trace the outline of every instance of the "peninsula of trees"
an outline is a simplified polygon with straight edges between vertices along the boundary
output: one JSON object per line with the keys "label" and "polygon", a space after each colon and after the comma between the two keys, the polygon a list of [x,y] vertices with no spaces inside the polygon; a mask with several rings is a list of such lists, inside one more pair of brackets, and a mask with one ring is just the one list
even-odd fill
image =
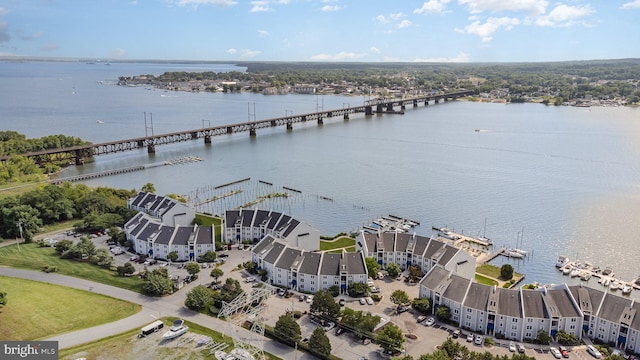
{"label": "peninsula of trees", "polygon": [[605,60],[535,63],[469,63],[465,64],[439,63],[266,63],[250,62],[236,64],[247,68],[246,72],[167,72],[160,75],[143,75],[119,78],[118,84],[125,86],[150,86],[175,91],[210,92],[237,92],[246,91],[267,94],[286,94],[290,93],[333,94],[364,96],[409,96],[417,94],[446,92],[461,89],[474,90],[476,100],[519,102],[536,102],[559,105],[595,105],[614,106],[640,103],[640,59],[622,59],[618,60]]}

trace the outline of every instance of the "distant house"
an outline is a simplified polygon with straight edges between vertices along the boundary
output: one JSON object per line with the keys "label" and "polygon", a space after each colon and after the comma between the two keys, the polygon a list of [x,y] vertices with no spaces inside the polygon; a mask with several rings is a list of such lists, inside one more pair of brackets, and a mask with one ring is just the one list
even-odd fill
{"label": "distant house", "polygon": [[247,241],[255,244],[268,235],[282,240],[294,247],[310,251],[319,249],[320,239],[320,232],[309,225],[293,218],[285,214],[273,211],[261,210],[242,209],[240,210],[231,210],[225,211],[224,220],[224,240],[230,244],[238,244]]}
{"label": "distant house", "polygon": [[190,225],[193,221],[195,217],[195,210],[184,204],[168,197],[161,196],[146,192],[140,192],[128,200],[128,208],[146,213],[151,216],[157,219],[162,223],[169,226],[184,225]]}
{"label": "distant house", "polygon": [[333,286],[338,287],[342,293],[346,290],[351,283],[365,283],[369,277],[362,252],[349,253],[345,252],[341,253],[313,252],[293,247],[281,239],[277,239],[270,235],[266,235],[252,250],[252,260],[257,263],[259,268],[266,271],[269,284],[289,288],[301,292],[314,293],[320,290],[327,290]]}

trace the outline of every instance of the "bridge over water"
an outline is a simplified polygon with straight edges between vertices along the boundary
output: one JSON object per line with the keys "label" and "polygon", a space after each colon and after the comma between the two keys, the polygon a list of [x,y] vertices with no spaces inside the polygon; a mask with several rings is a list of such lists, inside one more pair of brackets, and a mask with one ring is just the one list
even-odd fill
{"label": "bridge over water", "polygon": [[[32,152],[20,155],[33,159],[38,164],[54,161],[62,161],[74,159],[76,165],[82,165],[86,159],[94,156],[147,148],[148,153],[155,153],[156,146],[200,139],[204,139],[204,144],[210,144],[213,136],[229,135],[234,133],[249,132],[250,136],[255,137],[258,129],[286,126],[287,131],[293,129],[293,124],[314,121],[319,125],[323,124],[325,118],[341,117],[345,120],[349,119],[349,114],[362,113],[368,116],[375,114],[402,114],[408,103],[415,107],[422,103],[426,106],[431,102],[447,101],[473,94],[469,89],[461,91],[439,94],[424,95],[407,98],[378,98],[366,101],[364,105],[304,114],[292,115],[283,117],[190,130],[101,143]],[[5,156],[0,158],[3,163],[9,160],[12,156]],[[397,106],[401,110],[396,110]]]}

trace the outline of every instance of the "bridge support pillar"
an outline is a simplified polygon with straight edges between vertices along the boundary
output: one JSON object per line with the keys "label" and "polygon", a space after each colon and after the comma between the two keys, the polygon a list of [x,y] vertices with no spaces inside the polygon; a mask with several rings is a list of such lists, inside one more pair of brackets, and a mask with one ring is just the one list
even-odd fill
{"label": "bridge support pillar", "polygon": [[401,105],[401,110],[405,110],[406,108],[406,106],[403,102]]}
{"label": "bridge support pillar", "polygon": [[289,130],[293,130],[293,127],[291,122],[287,122],[286,129]]}
{"label": "bridge support pillar", "polygon": [[196,132],[192,132],[191,135],[191,139],[194,140],[198,138],[198,133]]}
{"label": "bridge support pillar", "polygon": [[211,144],[211,135],[205,135],[204,139],[204,143],[207,144]]}
{"label": "bridge support pillar", "polygon": [[425,101],[424,105],[427,106],[429,105],[429,100],[428,99],[426,100]]}
{"label": "bridge support pillar", "polygon": [[[276,127],[277,126],[277,122],[274,120],[273,119],[270,123],[271,128],[272,127]],[[290,124],[289,122],[288,124]]]}
{"label": "bridge support pillar", "polygon": [[388,103],[386,109],[388,112],[392,112],[394,111],[393,104],[394,103]]}
{"label": "bridge support pillar", "polygon": [[250,137],[256,137],[256,130],[252,128],[252,129],[249,130],[249,133]]}
{"label": "bridge support pillar", "polygon": [[383,104],[378,104],[376,107],[376,112],[378,113],[382,113],[383,111]]}
{"label": "bridge support pillar", "polygon": [[444,97],[443,100],[444,102],[448,102],[449,101],[448,97]]}
{"label": "bridge support pillar", "polygon": [[323,118],[320,116],[319,115],[317,122],[318,125],[323,125]]}
{"label": "bridge support pillar", "polygon": [[81,150],[76,150],[75,153],[75,165],[84,165],[84,158],[83,154]]}
{"label": "bridge support pillar", "polygon": [[349,120],[349,114],[347,113],[345,113],[343,117],[344,120]]}
{"label": "bridge support pillar", "polygon": [[365,106],[365,115],[368,116],[373,115],[372,106]]}
{"label": "bridge support pillar", "polygon": [[155,152],[155,144],[150,144],[147,146],[147,150],[148,154],[155,154],[156,150]]}
{"label": "bridge support pillar", "polygon": [[413,100],[413,105],[414,109],[416,107],[418,107],[418,101],[417,100]]}
{"label": "bridge support pillar", "polygon": [[437,104],[441,101],[439,100],[441,99],[437,98],[433,101]]}
{"label": "bridge support pillar", "polygon": [[230,125],[228,128],[227,126],[227,130],[226,132],[227,134],[231,134],[233,133],[233,129]]}

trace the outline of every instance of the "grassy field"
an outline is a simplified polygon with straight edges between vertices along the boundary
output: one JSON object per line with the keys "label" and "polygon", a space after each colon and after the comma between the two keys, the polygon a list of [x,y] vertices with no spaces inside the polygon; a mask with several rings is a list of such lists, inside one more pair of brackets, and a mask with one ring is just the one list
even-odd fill
{"label": "grassy field", "polygon": [[7,294],[8,304],[0,310],[0,339],[9,340],[32,340],[45,338],[57,334],[83,329],[128,317],[140,311],[141,307],[135,304],[86,291],[33,281],[0,276],[0,289]]}
{"label": "grassy field", "polygon": [[348,247],[355,247],[355,239],[350,238],[346,236],[343,236],[331,241],[325,240],[320,240],[320,250],[324,251],[343,248]]}
{"label": "grassy field", "polygon": [[[492,278],[502,280],[504,279],[500,279],[501,274],[500,273],[500,267],[488,264],[484,264],[476,268],[476,273],[482,274]],[[514,272],[513,277],[513,279],[517,280],[523,276],[524,275]]]}
{"label": "grassy field", "polygon": [[[138,338],[139,329],[138,328],[110,337],[105,338],[95,342],[61,350],[59,359],[75,359],[79,357],[84,357],[90,359],[106,358],[113,359],[136,359],[216,359],[205,346],[197,346],[198,339],[207,336],[211,337],[213,342],[224,343],[230,345],[223,350],[228,352],[234,347],[231,337],[224,337],[216,331],[185,321],[189,328],[189,332],[177,339],[166,341],[160,339],[165,330],[160,331],[143,338]],[[163,318],[165,328],[169,326],[175,318]],[[278,360],[279,358],[267,353],[268,360]]]}
{"label": "grassy field", "polygon": [[476,273],[475,278],[476,282],[478,282],[478,283],[491,286],[498,285],[498,283],[497,281],[482,275]]}
{"label": "grassy field", "polygon": [[114,272],[86,263],[81,263],[73,260],[61,259],[53,247],[39,247],[35,244],[30,244],[23,244],[19,246],[13,245],[0,248],[0,265],[41,271],[44,266],[56,266],[59,274],[77,277],[94,281],[126,289],[137,292],[141,291],[143,281],[136,277],[120,277]]}

